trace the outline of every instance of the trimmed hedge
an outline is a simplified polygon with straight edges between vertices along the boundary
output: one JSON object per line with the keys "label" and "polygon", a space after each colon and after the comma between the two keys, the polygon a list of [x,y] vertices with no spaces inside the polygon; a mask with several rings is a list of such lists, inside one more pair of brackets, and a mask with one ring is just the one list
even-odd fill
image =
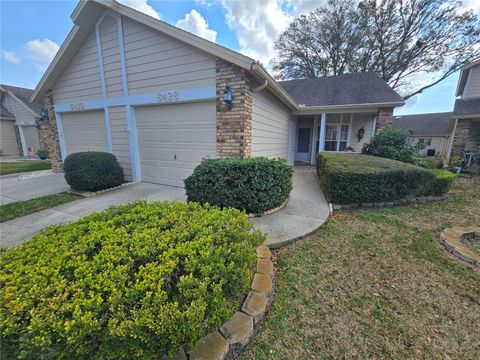
{"label": "trimmed hedge", "polygon": [[251,213],[260,214],[268,210],[279,206],[286,201],[292,189],[292,181],[293,171],[283,159],[270,159],[259,157],[242,159],[205,159],[197,166],[192,175],[184,181],[188,201],[195,201],[201,203],[210,203],[224,208],[231,207]]}
{"label": "trimmed hedge", "polygon": [[114,155],[104,152],[79,152],[68,155],[64,162],[64,166],[65,178],[67,182],[74,190],[87,191],[99,191],[121,185],[124,181],[124,177],[123,170]]}
{"label": "trimmed hedge", "polygon": [[442,195],[448,192],[450,189],[456,176],[455,174],[447,170],[431,169],[431,171],[435,174],[435,178],[432,182],[425,186],[424,190],[423,190],[421,195],[429,196],[430,195]]}
{"label": "trimmed hedge", "polygon": [[338,204],[379,202],[396,200],[411,195],[437,195],[446,189],[437,185],[435,174],[430,170],[402,162],[373,156],[327,153],[319,153],[317,157],[317,172],[322,185],[331,201]]}
{"label": "trimmed hedge", "polygon": [[50,359],[151,359],[173,354],[181,348],[191,348],[200,337],[214,330],[237,311],[242,294],[247,293],[255,270],[255,249],[265,238],[258,232],[250,232],[251,226],[245,214],[235,209],[221,210],[209,205],[138,201],[129,204],[110,208],[72,223],[49,227],[18,248],[9,249],[0,255],[0,315],[2,354],[7,358]]}

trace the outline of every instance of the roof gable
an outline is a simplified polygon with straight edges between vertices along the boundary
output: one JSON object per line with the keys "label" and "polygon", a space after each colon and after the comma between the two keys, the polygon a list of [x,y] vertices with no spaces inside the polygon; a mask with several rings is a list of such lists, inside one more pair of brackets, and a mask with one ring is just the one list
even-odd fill
{"label": "roof gable", "polygon": [[35,116],[40,117],[42,112],[42,108],[41,104],[34,102],[30,102],[30,98],[32,95],[34,90],[25,88],[18,87],[2,84],[0,84],[0,89],[5,92],[9,94],[13,97]]}
{"label": "roof gable", "polygon": [[480,58],[476,60],[475,60],[469,64],[462,68],[457,85],[455,96],[462,96],[467,82],[468,75],[472,67],[479,65],[480,65]]}

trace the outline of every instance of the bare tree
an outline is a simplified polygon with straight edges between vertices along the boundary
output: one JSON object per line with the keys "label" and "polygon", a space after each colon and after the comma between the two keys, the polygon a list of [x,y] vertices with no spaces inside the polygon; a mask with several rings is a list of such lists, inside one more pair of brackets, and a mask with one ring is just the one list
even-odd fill
{"label": "bare tree", "polygon": [[[460,0],[362,0],[357,3],[347,0],[330,0],[326,5],[294,20],[286,31],[282,33],[275,45],[277,53],[274,68],[278,79],[306,78],[357,72],[374,71],[394,88],[402,93],[405,99],[420,93],[443,80],[476,58],[480,56],[480,23],[478,17],[471,11],[462,11]],[[418,78],[428,74],[432,79],[427,83],[419,83]]]}

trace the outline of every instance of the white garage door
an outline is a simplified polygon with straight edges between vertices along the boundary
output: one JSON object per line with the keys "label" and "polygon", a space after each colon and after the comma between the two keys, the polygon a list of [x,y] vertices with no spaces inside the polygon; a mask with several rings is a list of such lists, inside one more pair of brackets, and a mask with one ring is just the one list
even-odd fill
{"label": "white garage door", "polygon": [[137,129],[142,177],[142,181],[177,186],[183,186],[183,180],[189,176],[204,157],[208,156],[212,158],[216,158],[216,111],[215,102],[195,103],[156,106],[136,108]]}
{"label": "white garage door", "polygon": [[15,126],[15,120],[0,120],[0,151],[2,155],[19,155],[19,150],[16,137]]}
{"label": "white garage door", "polygon": [[87,151],[101,151],[108,152],[108,148],[104,112],[103,110],[100,111],[93,111],[73,113],[66,113],[61,116],[67,153],[68,154]]}

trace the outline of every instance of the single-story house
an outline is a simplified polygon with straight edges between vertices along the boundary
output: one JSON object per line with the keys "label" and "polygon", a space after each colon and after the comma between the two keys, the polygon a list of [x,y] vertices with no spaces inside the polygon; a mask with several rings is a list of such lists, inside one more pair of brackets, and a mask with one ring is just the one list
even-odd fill
{"label": "single-story house", "polygon": [[421,152],[422,155],[439,156],[443,158],[447,157],[453,129],[454,122],[452,118],[452,112],[442,112],[440,113],[433,113],[409,115],[397,116],[394,117],[393,126],[407,131],[410,135],[410,139],[412,143],[422,143],[424,147]]}
{"label": "single-story house", "polygon": [[451,149],[450,156],[463,157],[468,158],[472,152],[480,150],[480,59],[477,59],[465,67],[461,70],[456,91],[457,98],[455,102],[452,118],[454,119],[454,134],[450,149]]}
{"label": "single-story house", "polygon": [[37,121],[41,118],[42,106],[38,103],[29,101],[34,90],[29,89],[0,84],[1,104],[1,127],[0,154],[7,155],[36,156],[36,151],[41,148],[40,143],[38,130],[36,126]]}
{"label": "single-story house", "polygon": [[110,0],[80,1],[71,16],[74,26],[33,93],[31,101],[42,102],[46,115],[40,126],[48,145],[48,150],[55,171],[60,171],[63,159],[73,152],[93,150],[111,152],[116,156],[129,179],[170,185],[183,186],[183,181],[204,157],[220,158],[258,156],[286,158],[291,165],[296,161],[314,165],[316,151],[359,151],[382,124],[392,121],[393,109],[404,104],[404,100],[374,73],[353,74],[334,77],[278,82],[255,60]]}

